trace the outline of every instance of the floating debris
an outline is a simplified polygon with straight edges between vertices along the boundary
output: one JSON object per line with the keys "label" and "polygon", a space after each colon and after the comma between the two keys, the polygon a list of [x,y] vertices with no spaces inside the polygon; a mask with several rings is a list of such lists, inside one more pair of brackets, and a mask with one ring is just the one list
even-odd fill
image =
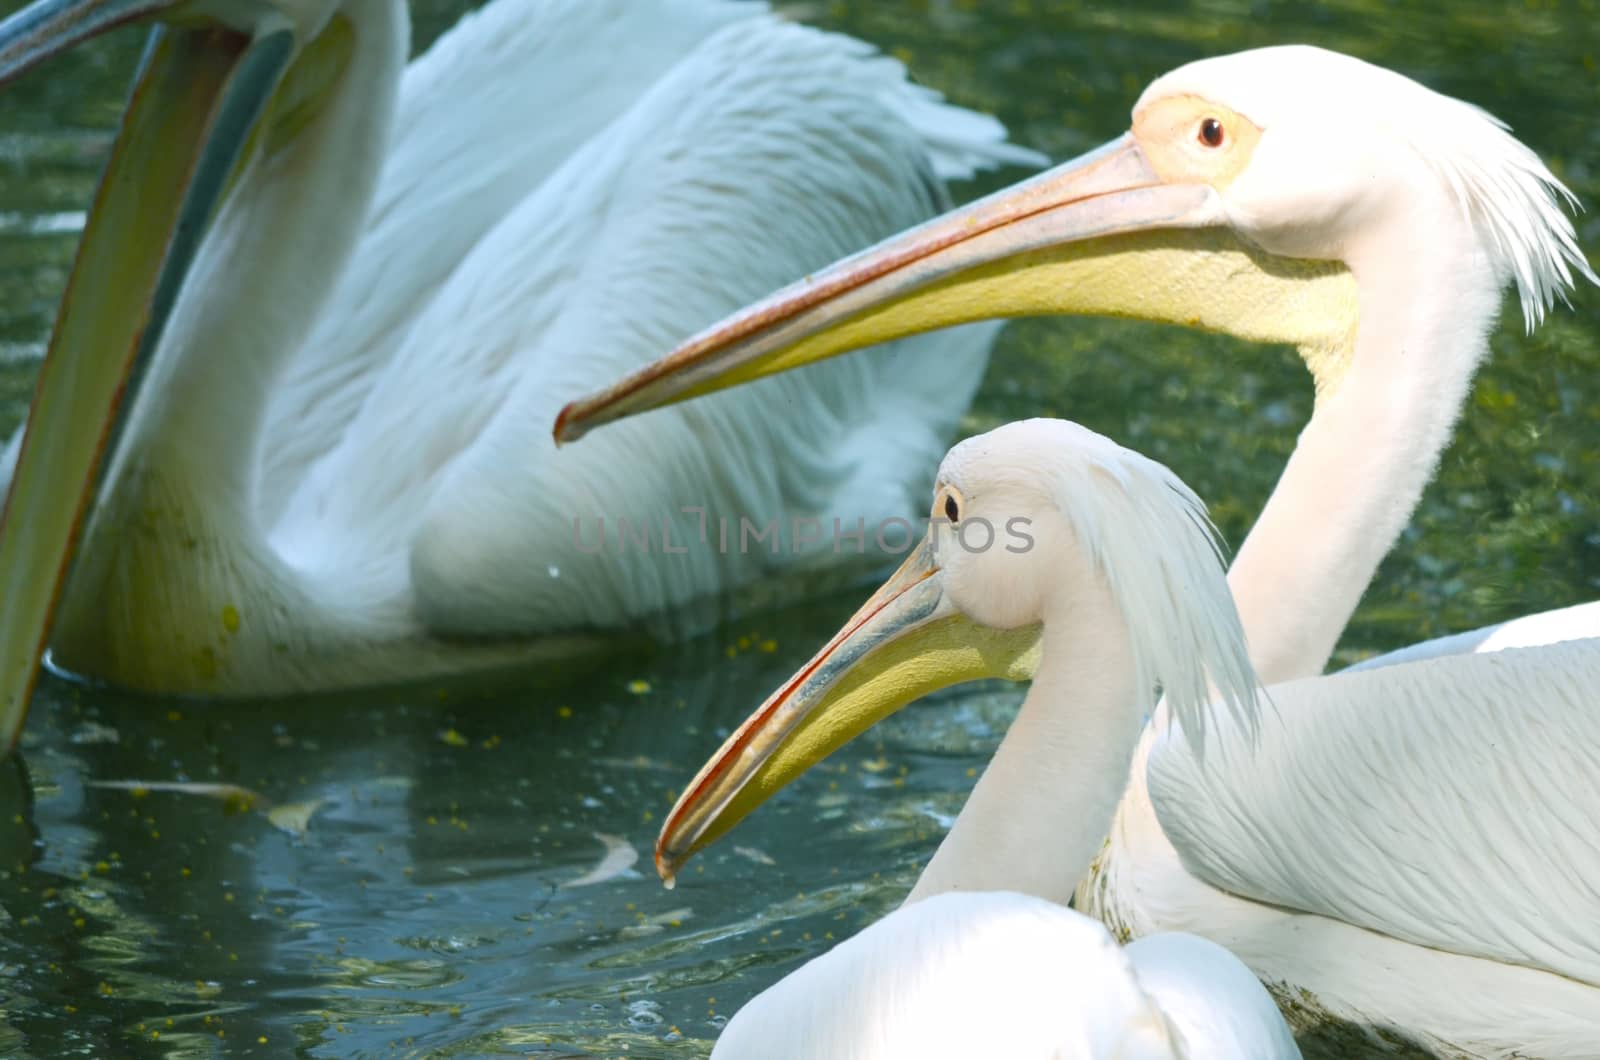
{"label": "floating debris", "polygon": [[298,838],[306,836],[311,819],[328,800],[321,798],[292,803],[276,804],[260,793],[236,784],[202,782],[124,780],[120,781],[91,781],[88,786],[101,789],[127,791],[137,800],[154,793],[189,795],[212,799],[222,803],[224,814],[259,812],[275,827]]}
{"label": "floating debris", "polygon": [[605,854],[593,869],[579,877],[561,884],[564,889],[595,885],[606,882],[632,870],[639,860],[639,853],[627,840],[615,835],[597,832],[592,835],[606,847]]}
{"label": "floating debris", "polygon": [[129,780],[125,781],[91,781],[88,786],[100,789],[129,791],[136,799],[152,793],[172,793],[209,798],[223,803],[224,812],[232,814],[248,812],[259,807],[265,809],[272,805],[270,801],[255,791],[235,784],[207,782],[154,781]]}
{"label": "floating debris", "polygon": [[757,848],[749,846],[736,846],[732,848],[735,854],[762,866],[771,866],[776,865],[775,860],[767,854]]}
{"label": "floating debris", "polygon": [[627,690],[634,695],[643,695],[648,694],[651,690],[651,686],[648,681],[641,679],[634,679],[628,683]]}
{"label": "floating debris", "polygon": [[270,823],[282,831],[301,839],[308,833],[311,819],[329,800],[319,798],[275,806],[265,811],[265,815]]}
{"label": "floating debris", "polygon": [[70,742],[77,745],[117,744],[120,740],[120,735],[115,728],[93,721],[86,721],[77,728],[70,736]]}
{"label": "floating debris", "polygon": [[682,767],[653,759],[643,754],[627,758],[598,756],[589,760],[592,764],[610,769],[649,771],[668,773],[676,775],[682,772]]}
{"label": "floating debris", "polygon": [[690,907],[682,907],[650,916],[641,916],[638,923],[624,927],[618,931],[618,939],[631,940],[658,934],[667,929],[679,927],[694,914]]}

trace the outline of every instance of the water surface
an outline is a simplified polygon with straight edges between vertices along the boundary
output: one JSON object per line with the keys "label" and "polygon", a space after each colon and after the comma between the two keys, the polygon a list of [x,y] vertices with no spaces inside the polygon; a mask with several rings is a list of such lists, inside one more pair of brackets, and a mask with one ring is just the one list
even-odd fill
{"label": "water surface", "polygon": [[[943,831],[1016,705],[1016,688],[959,689],[898,717],[797,784],[664,891],[648,873],[648,848],[672,797],[726,731],[831,633],[861,593],[749,618],[681,647],[629,651],[596,675],[541,673],[229,707],[123,696],[46,679],[30,723],[25,761],[0,767],[0,1054],[21,1056],[408,1055],[703,1056],[723,1019],[755,991],[895,905]],[[1469,2],[1402,14],[1383,4],[1171,3],[1097,11],[1076,3],[877,0],[787,5],[797,17],[860,35],[906,60],[921,79],[964,103],[1001,114],[1018,138],[1063,159],[1119,133],[1142,84],[1190,58],[1279,41],[1320,42],[1392,66],[1498,113],[1591,206],[1600,205],[1600,125],[1596,125],[1600,4]],[[1510,302],[1452,448],[1413,525],[1381,571],[1338,652],[1342,662],[1426,636],[1600,596],[1600,295],[1588,289],[1529,337]],[[1036,413],[1073,417],[1170,464],[1208,499],[1228,539],[1237,544],[1264,499],[1310,408],[1310,382],[1291,353],[1154,325],[1075,320],[1022,322],[1006,331],[966,433]],[[0,429],[19,420],[141,38],[128,32],[66,56],[0,94]],[[265,802],[99,787],[129,778],[241,785]],[[636,869],[597,885],[575,886],[612,847],[640,852]],[[431,1],[415,6],[420,48],[469,5]],[[1583,215],[1579,241],[1600,254],[1600,218]]]}

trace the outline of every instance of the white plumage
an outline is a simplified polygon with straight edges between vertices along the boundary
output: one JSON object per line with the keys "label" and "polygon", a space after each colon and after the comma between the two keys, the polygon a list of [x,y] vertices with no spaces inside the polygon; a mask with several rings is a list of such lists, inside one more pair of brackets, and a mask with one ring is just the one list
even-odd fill
{"label": "white plumage", "polygon": [[[1077,892],[1078,906],[1128,934],[1192,929],[1229,947],[1269,982],[1297,1028],[1347,1055],[1423,1047],[1462,1057],[1591,1056],[1600,1009],[1594,933],[1579,925],[1600,923],[1600,891],[1581,879],[1599,864],[1581,794],[1600,773],[1592,710],[1600,684],[1600,649],[1570,639],[1595,634],[1600,611],[1592,605],[1519,620],[1508,628],[1422,646],[1375,663],[1375,672],[1271,687],[1274,713],[1253,756],[1244,731],[1221,736],[1223,751],[1202,767],[1180,743],[1148,733],[1109,844]],[[1529,328],[1579,275],[1594,280],[1557,200],[1567,194],[1532,153],[1481,111],[1373,66],[1315,49],[1274,49],[1195,63],[1154,83],[1144,98],[1192,91],[1256,117],[1267,129],[1246,170],[1223,192],[1233,222],[1274,250],[1336,256],[1356,274],[1361,324],[1346,365],[1321,371],[1317,408],[1283,477],[1229,574],[1256,662],[1274,681],[1314,674],[1432,474],[1487,341],[1505,284],[1516,284]],[[1312,144],[1332,112],[1363,116],[1370,129],[1349,152]],[[1552,640],[1566,642],[1502,658],[1458,655],[1402,666],[1397,660]],[[1316,85],[1340,86],[1319,100]]]}
{"label": "white plumage", "polygon": [[1155,813],[1189,871],[1234,895],[1327,916],[1436,949],[1545,969],[1600,987],[1600,934],[1588,929],[1600,919],[1600,839],[1588,825],[1590,808],[1572,789],[1600,773],[1600,742],[1593,736],[1600,693],[1600,640],[1581,640],[1542,650],[1514,649],[1290,683],[1272,689],[1273,700],[1295,723],[1261,726],[1260,737],[1225,723],[1218,726],[1203,762],[1167,733],[1151,752],[1148,776]]}
{"label": "white plumage", "polygon": [[[935,585],[945,604],[979,625],[1006,630],[1043,623],[1038,674],[1010,731],[904,907],[786,978],[742,1010],[719,1041],[714,1056],[726,1060],[903,1060],[985,1056],[1063,1060],[1298,1060],[1299,1050],[1263,987],[1235,957],[1203,939],[1159,935],[1123,952],[1102,926],[1047,900],[1006,892],[1011,885],[1036,895],[1049,879],[1073,881],[1082,873],[1107,830],[1157,684],[1167,688],[1197,755],[1208,714],[1226,715],[1229,731],[1250,731],[1258,722],[1254,680],[1204,507],[1169,470],[1073,423],[1030,419],[957,444],[940,467],[935,514],[946,496],[960,498],[957,522],[1026,527],[1029,547],[968,549],[950,528],[937,528],[904,569],[913,585]],[[837,639],[805,668],[809,673],[850,650]],[[892,622],[902,596],[886,601],[873,618]],[[879,636],[851,623],[846,639]],[[1219,688],[1219,703],[1210,703],[1208,676]]]}
{"label": "white plumage", "polygon": [[[1157,79],[1137,101],[1129,134],[1093,153],[829,268],[818,295],[793,287],[707,332],[625,386],[579,403],[565,426],[578,431],[681,395],[683,383],[828,355],[856,345],[849,314],[875,313],[872,338],[1021,311],[1118,313],[1227,330],[1256,340],[1295,342],[1316,380],[1316,411],[1228,576],[1258,674],[1273,687],[1261,745],[1245,768],[1202,764],[1182,706],[1162,706],[1142,738],[1110,838],[1081,885],[1075,872],[1086,823],[1059,810],[1065,735],[1020,718],[912,897],[976,885],[1077,902],[1124,939],[1166,930],[1193,931],[1230,948],[1269,984],[1297,1027],[1338,1057],[1428,1049],[1458,1057],[1593,1057],[1600,1046],[1600,983],[1593,974],[1600,892],[1593,886],[1600,746],[1592,720],[1600,656],[1583,638],[1600,628],[1600,606],[1575,607],[1420,646],[1326,683],[1280,685],[1320,673],[1361,594],[1415,508],[1449,438],[1509,286],[1515,286],[1529,327],[1580,278],[1596,282],[1562,206],[1572,198],[1536,156],[1484,112],[1355,58],[1292,45],[1199,61]],[[942,644],[930,666],[952,679],[1016,675],[1015,654],[958,656]],[[938,684],[907,664],[875,686],[884,700]],[[1224,764],[1242,763],[1252,729],[1223,718]],[[1469,654],[1512,644],[1544,644],[1500,659]],[[1190,740],[1160,736],[1175,715]],[[982,798],[988,784],[1014,800]]]}
{"label": "white plumage", "polygon": [[[560,404],[765,291],[930,214],[944,204],[941,179],[1036,155],[1004,144],[1002,127],[906,82],[903,67],[857,41],[784,23],[756,4],[703,0],[502,0],[468,17],[407,68],[408,25],[402,0],[349,0],[337,9],[355,32],[350,66],[302,130],[244,173],[202,245],[114,462],[65,597],[52,648],[57,663],[90,676],[148,689],[242,693],[390,680],[516,653],[438,639],[612,629],[793,568],[792,519],[874,521],[904,513],[981,376],[992,328],[932,337],[645,421],[594,446],[556,453],[547,430]],[[786,528],[781,548],[707,545],[694,510]],[[890,391],[880,381],[915,356],[917,385]]]}
{"label": "white plumage", "polygon": [[797,970],[741,1008],[718,1037],[712,1060],[969,1060],[976,1057],[1035,1060],[1285,1060],[1299,1055],[1269,995],[1246,967],[1220,947],[1191,935],[1161,934],[1121,948],[1100,923],[1045,900],[1011,893],[948,894],[899,909]]}

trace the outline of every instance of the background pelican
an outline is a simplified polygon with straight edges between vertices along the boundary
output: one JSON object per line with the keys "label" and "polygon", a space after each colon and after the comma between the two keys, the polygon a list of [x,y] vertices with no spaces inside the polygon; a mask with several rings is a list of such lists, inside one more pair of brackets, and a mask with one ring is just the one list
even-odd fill
{"label": "background pelican", "polygon": [[[932,212],[942,204],[941,179],[1033,155],[1004,144],[1001,126],[907,83],[901,66],[853,40],[782,23],[760,5],[703,0],[504,0],[468,17],[409,68],[403,0],[310,5],[243,0],[203,8],[164,0],[41,0],[0,28],[0,78],[129,17],[171,19],[149,56],[88,228],[35,404],[0,556],[17,585],[0,620],[7,718],[14,732],[79,501],[128,359],[147,315],[152,364],[111,463],[60,611],[53,656],[68,669],[143,690],[262,693],[397,678],[499,655],[441,639],[607,628],[783,569],[793,550],[698,548],[662,555],[663,518],[680,547],[698,531],[693,507],[748,517],[901,514],[982,373],[990,330],[937,338],[915,391],[882,403],[879,379],[907,350],[892,351],[648,424],[601,449],[556,455],[543,427],[562,401],[778,284]],[[573,521],[619,523],[649,528],[655,548],[583,547]],[[217,198],[219,212],[196,250],[193,239]]]}
{"label": "background pelican", "polygon": [[[1248,731],[1259,724],[1254,678],[1203,505],[1168,469],[1076,425],[1053,419],[1010,424],[956,445],[939,469],[928,537],[830,642],[744,724],[686,790],[663,829],[656,864],[667,877],[728,818],[719,808],[749,798],[745,790],[797,729],[836,725],[837,688],[873,668],[880,651],[918,654],[986,627],[999,642],[1027,650],[1042,622],[1037,675],[1004,743],[913,893],[930,899],[901,909],[760,996],[732,1022],[715,1055],[887,1060],[902,1057],[1232,1057],[1277,1060],[1300,1056],[1287,1028],[1260,984],[1226,952],[1196,939],[1156,935],[1141,951],[1123,956],[1101,927],[1038,899],[1005,893],[974,879],[973,859],[1016,859],[987,873],[1030,883],[1039,874],[1077,879],[1099,847],[1126,781],[1128,764],[1160,685],[1196,747],[1202,743],[1213,678],[1221,710]],[[1005,836],[1036,833],[1044,820],[1057,830],[1049,841],[1024,845]]]}
{"label": "background pelican", "polygon": [[[1508,283],[1516,286],[1530,327],[1579,274],[1593,280],[1558,201],[1564,191],[1534,155],[1483,112],[1382,69],[1318,49],[1290,46],[1193,63],[1157,80],[1137,103],[1132,133],[1097,152],[845,262],[697,337],[660,364],[563,414],[566,431],[896,335],[1002,312],[1098,312],[1180,322],[1298,346],[1317,383],[1317,407],[1275,492],[1229,573],[1256,665],[1273,682],[1319,672],[1361,592],[1413,509],[1447,439]],[[1597,756],[1590,708],[1600,690],[1600,643],[1576,641],[1512,655],[1449,658],[1340,679],[1278,699],[1281,718],[1255,769],[1213,770],[1201,784],[1181,745],[1141,748],[1111,842],[1079,896],[1081,903],[1120,930],[1192,929],[1228,946],[1268,980],[1302,1029],[1349,1023],[1381,1033],[1341,1039],[1336,1049],[1400,1047],[1394,1030],[1459,1055],[1587,1056],[1600,995],[1595,939],[1567,927],[1598,922],[1596,847],[1574,823],[1573,789],[1546,780],[1590,775]],[[905,665],[878,693],[902,700],[956,679],[1023,671],[1014,656],[946,650],[935,667]],[[1515,629],[1422,647],[1415,656],[1592,635],[1600,624],[1593,606],[1545,616]],[[1065,899],[1077,880],[1053,874],[989,882]]]}

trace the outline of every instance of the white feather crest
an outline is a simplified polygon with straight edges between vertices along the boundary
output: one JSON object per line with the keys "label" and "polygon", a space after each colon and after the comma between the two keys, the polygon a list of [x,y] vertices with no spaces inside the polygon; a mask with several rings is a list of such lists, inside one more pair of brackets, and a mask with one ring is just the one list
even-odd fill
{"label": "white feather crest", "polygon": [[1515,281],[1526,328],[1531,332],[1557,300],[1570,304],[1568,294],[1575,284],[1574,273],[1598,285],[1600,280],[1578,246],[1572,219],[1561,205],[1582,209],[1578,199],[1531,149],[1512,136],[1507,124],[1478,106],[1431,92],[1435,105],[1410,133],[1414,149],[1443,179],[1504,270]]}

